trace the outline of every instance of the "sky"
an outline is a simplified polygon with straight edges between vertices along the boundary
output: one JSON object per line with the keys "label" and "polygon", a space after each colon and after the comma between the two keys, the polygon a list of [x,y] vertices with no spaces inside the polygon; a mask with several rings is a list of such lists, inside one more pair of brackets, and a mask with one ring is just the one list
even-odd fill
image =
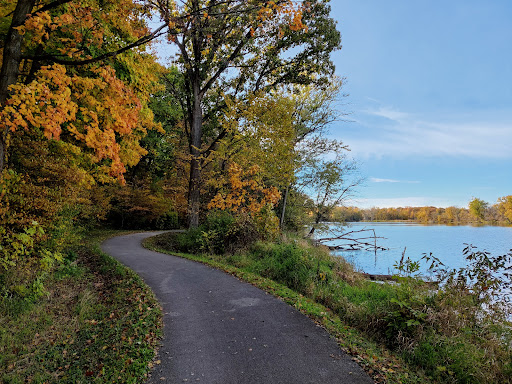
{"label": "sky", "polygon": [[358,165],[358,173],[365,181],[355,192],[354,198],[345,204],[361,207],[448,206],[466,207],[471,199],[476,197],[493,204],[502,196],[512,195],[512,48],[512,0],[331,0],[332,12],[342,36],[343,48],[332,56],[338,76],[344,78],[343,97],[338,104],[339,111],[346,116],[331,127],[331,136],[341,140],[351,148],[350,155]]}
{"label": "sky", "polygon": [[346,120],[334,123],[330,134],[349,145],[353,159],[359,164],[359,174],[366,179],[348,204],[363,207],[431,206],[444,207],[451,206],[466,207],[473,196],[494,204],[500,196],[512,195],[512,48],[512,2],[508,0],[431,0],[427,1],[413,0],[331,0],[332,15],[338,22],[338,28],[342,35],[343,49],[333,55],[338,76],[345,78],[343,91],[349,95],[338,102],[340,111],[347,113]]}

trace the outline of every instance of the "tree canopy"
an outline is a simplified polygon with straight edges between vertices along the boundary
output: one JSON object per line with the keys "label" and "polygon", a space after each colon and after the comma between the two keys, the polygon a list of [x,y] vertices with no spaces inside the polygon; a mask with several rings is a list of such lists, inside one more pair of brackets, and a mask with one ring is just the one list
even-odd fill
{"label": "tree canopy", "polygon": [[[327,176],[314,166],[338,170],[329,177],[331,185],[315,208],[323,210],[341,200],[348,164],[343,156],[347,149],[341,142],[325,138],[328,125],[338,118],[334,105],[341,88],[341,80],[335,78],[330,54],[341,47],[341,37],[330,14],[329,1],[253,0],[187,0],[183,1],[109,0],[18,0],[14,2],[0,1],[0,176],[0,224],[3,278],[14,285],[29,281],[41,271],[34,266],[59,263],[60,253],[78,238],[78,229],[103,223],[126,228],[167,228],[185,224],[194,227],[207,220],[209,211],[221,211],[235,218],[241,239],[275,236],[279,229],[276,212],[300,215],[299,223],[315,210],[314,202],[305,195],[304,184],[319,187]],[[168,68],[160,66],[151,51],[151,41],[162,35],[175,50],[174,60]],[[161,25],[151,30],[148,20],[159,16]],[[337,161],[328,163],[321,158],[331,152]],[[44,264],[36,263],[40,255],[47,255]]]}
{"label": "tree canopy", "polygon": [[158,1],[156,5],[162,20],[167,25],[167,40],[177,48],[176,63],[182,74],[181,104],[184,111],[184,128],[189,144],[190,159],[188,204],[189,226],[197,226],[199,222],[203,162],[219,140],[227,136],[227,131],[218,125],[216,119],[220,110],[226,107],[226,95],[238,102],[243,102],[255,92],[262,90],[268,91],[284,84],[325,84],[332,75],[335,68],[330,60],[330,52],[339,48],[341,40],[333,19],[329,17],[329,1],[296,2],[285,0],[278,1],[260,0],[245,1],[187,0],[178,5]]}

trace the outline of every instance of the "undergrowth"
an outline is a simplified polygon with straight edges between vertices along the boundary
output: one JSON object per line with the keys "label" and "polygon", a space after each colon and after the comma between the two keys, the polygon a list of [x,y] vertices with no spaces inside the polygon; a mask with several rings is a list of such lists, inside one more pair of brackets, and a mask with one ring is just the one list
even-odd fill
{"label": "undergrowth", "polygon": [[140,383],[146,377],[151,365],[160,332],[161,310],[153,295],[136,274],[99,250],[98,242],[93,242],[68,253],[61,266],[52,273],[47,275],[42,283],[43,291],[41,295],[22,297],[3,297],[0,303],[0,379],[3,383],[113,383]]}

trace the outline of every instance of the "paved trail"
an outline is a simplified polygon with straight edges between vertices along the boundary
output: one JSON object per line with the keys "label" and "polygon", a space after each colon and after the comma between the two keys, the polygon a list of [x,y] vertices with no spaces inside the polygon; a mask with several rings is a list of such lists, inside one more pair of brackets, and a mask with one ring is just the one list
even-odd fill
{"label": "paved trail", "polygon": [[341,351],[334,340],[311,320],[283,302],[252,286],[222,272],[192,261],[147,250],[141,246],[141,240],[158,233],[152,232],[117,237],[103,242],[102,249],[138,273],[154,291],[164,310],[164,336],[159,353],[160,364],[153,371],[148,383],[261,384],[343,383],[347,384],[374,383],[360,367]]}

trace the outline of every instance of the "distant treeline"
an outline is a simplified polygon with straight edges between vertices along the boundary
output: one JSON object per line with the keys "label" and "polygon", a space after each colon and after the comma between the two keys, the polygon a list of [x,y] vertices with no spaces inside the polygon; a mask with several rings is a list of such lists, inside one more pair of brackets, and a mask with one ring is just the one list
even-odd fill
{"label": "distant treeline", "polygon": [[334,211],[330,220],[335,221],[349,222],[370,221],[411,221],[428,224],[449,224],[453,225],[470,224],[479,224],[512,225],[512,195],[504,197],[500,198],[496,204],[491,205],[481,199],[475,198],[469,203],[469,208],[461,208],[455,207],[439,208],[430,206],[422,207],[377,208],[362,209],[355,207],[337,207]]}

